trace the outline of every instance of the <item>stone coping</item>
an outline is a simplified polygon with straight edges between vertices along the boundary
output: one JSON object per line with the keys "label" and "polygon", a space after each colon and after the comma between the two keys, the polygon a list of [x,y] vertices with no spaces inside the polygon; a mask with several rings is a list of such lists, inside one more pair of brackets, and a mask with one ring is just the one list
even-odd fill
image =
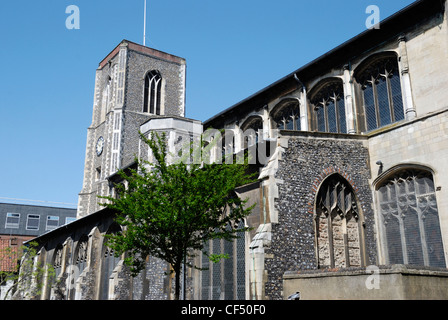
{"label": "stone coping", "polygon": [[[350,268],[337,268],[327,269],[311,270],[289,271],[285,272],[282,279],[308,278],[329,277],[346,276],[350,276],[372,274],[372,270],[368,267],[354,267]],[[379,274],[402,274],[413,275],[436,276],[448,277],[448,269],[444,268],[431,267],[398,264],[388,265],[372,266],[378,268]]]}

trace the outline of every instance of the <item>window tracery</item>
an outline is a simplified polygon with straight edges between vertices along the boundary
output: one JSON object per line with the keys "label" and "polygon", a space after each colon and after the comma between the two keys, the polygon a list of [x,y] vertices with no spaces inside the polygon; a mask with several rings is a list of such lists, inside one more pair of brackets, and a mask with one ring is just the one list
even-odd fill
{"label": "window tracery", "polygon": [[[229,257],[217,263],[211,263],[208,256],[202,253],[201,289],[201,300],[244,300],[246,297],[246,292],[245,279],[246,275],[245,268],[245,232],[238,233],[238,238],[232,241],[228,241],[221,239],[210,240],[205,249],[207,252],[215,254],[227,254]],[[238,228],[241,229],[245,227],[245,222],[242,220],[238,222]]]}
{"label": "window tracery", "polygon": [[393,54],[371,59],[366,66],[362,65],[355,75],[357,81],[361,86],[364,110],[365,124],[366,131],[370,131],[387,125],[404,119],[403,101],[402,96],[400,76],[399,71],[397,57]]}
{"label": "window tracery", "polygon": [[378,188],[378,196],[382,233],[383,245],[386,255],[388,264],[407,264],[440,267],[445,267],[445,261],[434,184],[432,174],[426,170],[402,170],[381,184]]}
{"label": "window tracery", "polygon": [[[115,268],[118,264],[121,258],[116,256],[114,250],[108,246],[106,241],[103,246],[102,268],[101,273],[101,283],[100,300],[109,300],[109,290],[110,278]],[[108,234],[112,234],[121,231],[121,229],[118,225],[114,224],[109,228]]]}
{"label": "window tracery", "polygon": [[338,175],[333,175],[326,180],[322,185],[318,193],[316,201],[316,226],[317,248],[318,264],[319,268],[332,268],[355,267],[363,266],[362,255],[362,236],[360,216],[354,193],[346,181]]}
{"label": "window tracery", "polygon": [[157,115],[161,115],[161,108],[162,78],[160,72],[155,70],[152,70],[147,74],[145,78],[144,95],[144,99],[143,112]]}
{"label": "window tracery", "polygon": [[245,121],[241,128],[244,136],[244,149],[246,149],[250,146],[254,145],[260,141],[260,135],[262,135],[263,126],[263,122],[262,118],[257,116],[254,116]]}
{"label": "window tracery", "polygon": [[271,114],[272,118],[276,125],[278,129],[283,130],[301,130],[299,105],[298,101],[290,101],[285,103],[282,103],[273,110]]}
{"label": "window tracery", "polygon": [[316,124],[315,129],[320,132],[345,133],[347,132],[344,95],[343,85],[340,79],[325,81],[327,82],[322,86],[321,86],[317,93],[313,94],[311,102],[314,107],[314,115]]}
{"label": "window tracery", "polygon": [[63,250],[62,246],[58,246],[54,254],[54,258],[53,267],[55,272],[55,276],[58,277],[60,274],[62,269],[63,257]]}

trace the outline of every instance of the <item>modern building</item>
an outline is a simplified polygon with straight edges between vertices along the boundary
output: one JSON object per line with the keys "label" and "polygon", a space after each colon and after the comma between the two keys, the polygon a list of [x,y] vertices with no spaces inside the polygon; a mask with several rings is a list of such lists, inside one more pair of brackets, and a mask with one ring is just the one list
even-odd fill
{"label": "modern building", "polygon": [[210,243],[210,253],[228,253],[230,258],[215,265],[200,255],[195,263],[208,270],[187,270],[184,291],[188,299],[232,299],[281,300],[299,291],[301,299],[448,299],[448,195],[447,191],[448,123],[447,87],[448,83],[448,7],[445,1],[419,0],[383,21],[380,29],[367,30],[203,123],[185,117],[185,60],[180,58],[124,40],[101,63],[97,70],[92,124],[88,130],[83,188],[79,196],[78,219],[66,228],[59,228],[37,238],[41,246],[40,259],[55,265],[60,280],[57,290],[49,285],[36,299],[169,299],[172,295],[172,278],[164,275],[171,267],[161,261],[148,256],[146,269],[136,278],[131,277],[121,258],[116,258],[104,242],[104,235],[119,230],[113,219],[113,213],[98,206],[98,195],[113,195],[117,169],[133,167],[135,156],[149,157],[148,150],[143,147],[137,132],[165,131],[169,134],[170,150],[175,150],[207,129],[224,129],[232,135],[216,153],[235,154],[256,146],[257,156],[253,168],[259,172],[258,182],[238,188],[237,194],[257,206],[243,223],[254,229],[233,243],[217,240]]}
{"label": "modern building", "polygon": [[[0,203],[0,271],[5,272],[12,272],[16,270],[20,252],[23,243],[57,228],[68,224],[76,220],[77,213],[77,209],[42,206],[4,203]],[[1,292],[6,291],[6,282],[4,286],[0,287]]]}

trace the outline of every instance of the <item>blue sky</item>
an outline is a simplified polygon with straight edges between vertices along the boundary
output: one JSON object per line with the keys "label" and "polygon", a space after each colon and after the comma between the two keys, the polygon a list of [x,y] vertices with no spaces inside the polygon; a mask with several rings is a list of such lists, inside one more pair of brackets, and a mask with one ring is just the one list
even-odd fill
{"label": "blue sky", "polygon": [[[9,202],[71,207],[76,204],[82,185],[87,128],[90,124],[93,104],[94,75],[99,62],[123,39],[143,43],[143,0],[9,0],[0,2],[0,29],[1,35],[0,66],[0,202]],[[148,0],[147,36],[146,45],[185,58],[187,62],[187,117],[204,121],[302,66],[365,30],[366,10],[369,5],[378,5],[382,20],[412,3],[412,0],[316,0],[312,1],[296,0],[225,0]],[[74,4],[80,9],[80,30],[66,29],[66,7]],[[36,202],[11,199],[23,199],[40,200]]]}

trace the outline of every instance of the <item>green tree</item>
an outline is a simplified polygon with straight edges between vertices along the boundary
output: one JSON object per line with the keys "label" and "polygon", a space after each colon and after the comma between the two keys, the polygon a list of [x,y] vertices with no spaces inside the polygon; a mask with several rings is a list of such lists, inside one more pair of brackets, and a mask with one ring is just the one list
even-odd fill
{"label": "green tree", "polygon": [[[243,164],[188,164],[186,160],[168,164],[165,135],[151,134],[149,139],[141,134],[141,138],[151,149],[154,159],[152,163],[136,159],[139,168],[126,173],[120,170],[119,174],[125,182],[116,185],[117,197],[101,197],[108,201],[102,205],[117,212],[116,222],[122,226],[122,232],[108,236],[108,245],[118,254],[125,254],[125,264],[129,266],[133,275],[137,275],[144,267],[146,257],[151,256],[159,258],[169,263],[175,274],[175,299],[179,300],[180,286],[180,273],[183,264],[196,268],[192,262],[196,252],[202,252],[209,256],[211,261],[216,262],[225,257],[221,255],[210,255],[205,249],[205,244],[211,239],[224,239],[230,241],[238,237],[238,232],[246,232],[249,228],[238,229],[238,222],[250,214],[254,206],[247,207],[247,200],[240,199],[235,192],[235,188],[254,181],[253,175],[249,174],[247,162]],[[203,150],[202,143],[199,151]]]}

